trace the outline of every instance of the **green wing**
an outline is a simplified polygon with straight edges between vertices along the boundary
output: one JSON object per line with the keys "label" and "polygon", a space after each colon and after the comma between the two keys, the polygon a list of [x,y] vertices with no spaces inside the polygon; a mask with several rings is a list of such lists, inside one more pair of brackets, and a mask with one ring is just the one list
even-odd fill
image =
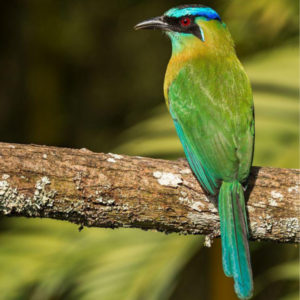
{"label": "green wing", "polygon": [[181,69],[178,75],[169,88],[170,111],[175,123],[176,129],[190,164],[197,177],[204,187],[213,194],[216,194],[222,180],[223,181],[230,182],[236,179],[243,184],[248,178],[253,156],[254,134],[253,104],[250,83],[237,59],[235,61],[223,62],[219,64],[212,64],[200,61],[192,62]]}
{"label": "green wing", "polygon": [[189,145],[190,144],[185,135],[181,126],[171,110],[170,111],[171,115],[172,115],[176,130],[183,147],[185,153],[188,161],[194,173],[197,177],[201,184],[205,189],[208,192],[215,195],[217,194],[220,187],[220,181],[213,177],[211,175],[203,166]]}

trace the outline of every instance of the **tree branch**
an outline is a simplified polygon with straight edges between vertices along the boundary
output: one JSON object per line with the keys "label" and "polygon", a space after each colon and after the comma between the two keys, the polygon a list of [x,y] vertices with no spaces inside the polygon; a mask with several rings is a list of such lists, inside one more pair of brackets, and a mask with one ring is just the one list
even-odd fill
{"label": "tree branch", "polygon": [[[149,229],[170,233],[175,232],[186,234],[204,234],[214,237],[219,236],[219,218],[216,206],[216,198],[205,194],[196,179],[192,174],[186,160],[170,161],[138,157],[121,156],[112,154],[97,154],[85,149],[77,150],[32,145],[0,144],[0,214],[12,217],[36,217],[63,220],[89,227],[120,228],[118,227]],[[300,241],[299,226],[299,190],[298,186],[299,170],[252,167],[247,195],[251,194],[247,206],[249,216],[250,236],[251,240],[259,240],[294,243]]]}

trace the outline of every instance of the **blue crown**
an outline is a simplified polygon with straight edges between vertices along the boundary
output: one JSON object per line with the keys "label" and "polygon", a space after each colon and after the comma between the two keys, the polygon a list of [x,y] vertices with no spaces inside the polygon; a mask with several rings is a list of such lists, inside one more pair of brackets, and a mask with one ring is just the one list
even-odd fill
{"label": "blue crown", "polygon": [[179,6],[171,9],[166,12],[164,16],[179,18],[187,15],[191,15],[197,17],[204,17],[208,20],[212,20],[216,19],[217,20],[221,20],[220,16],[212,9],[208,7],[201,5],[182,5],[184,6]]}

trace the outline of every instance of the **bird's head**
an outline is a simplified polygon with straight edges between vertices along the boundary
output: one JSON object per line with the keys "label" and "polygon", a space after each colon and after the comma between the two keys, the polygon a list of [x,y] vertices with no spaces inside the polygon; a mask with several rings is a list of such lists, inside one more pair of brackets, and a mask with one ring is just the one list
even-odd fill
{"label": "bird's head", "polygon": [[136,30],[143,29],[158,29],[164,31],[171,38],[173,49],[173,54],[192,48],[202,48],[203,50],[216,49],[224,51],[224,46],[227,47],[233,48],[233,43],[225,24],[221,20],[220,16],[211,8],[201,5],[182,5],[169,10],[162,16],[149,19],[138,24],[134,27]]}

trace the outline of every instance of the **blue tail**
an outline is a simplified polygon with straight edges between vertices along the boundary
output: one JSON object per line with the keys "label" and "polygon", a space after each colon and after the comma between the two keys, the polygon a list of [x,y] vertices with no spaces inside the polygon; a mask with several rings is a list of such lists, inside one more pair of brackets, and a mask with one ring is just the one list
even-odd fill
{"label": "blue tail", "polygon": [[244,193],[242,185],[236,180],[230,183],[224,182],[222,184],[219,195],[219,209],[221,225],[222,254],[223,268],[226,276],[234,278],[235,284],[235,292],[240,299],[248,299],[252,296],[253,290],[253,283],[249,249],[248,238],[247,221],[245,207]]}

